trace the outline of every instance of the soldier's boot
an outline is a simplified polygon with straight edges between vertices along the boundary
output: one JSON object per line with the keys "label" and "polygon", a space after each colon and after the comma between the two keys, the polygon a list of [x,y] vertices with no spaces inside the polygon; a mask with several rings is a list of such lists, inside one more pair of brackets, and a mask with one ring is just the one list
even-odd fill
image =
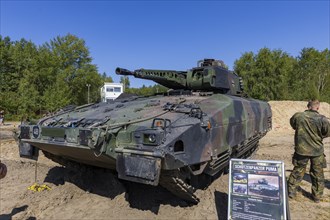
{"label": "soldier's boot", "polygon": [[289,198],[293,199],[297,196],[297,192],[296,187],[292,186],[290,186],[292,187],[288,186],[288,194]]}
{"label": "soldier's boot", "polygon": [[297,196],[296,192],[289,192],[288,197],[289,195],[289,198],[293,199]]}
{"label": "soldier's boot", "polygon": [[[291,176],[290,176],[287,182],[287,186],[288,194],[289,198],[294,199],[296,197],[297,193],[296,193],[297,191],[297,187],[295,186],[294,181],[293,181]],[[291,178],[291,182],[290,180]]]}
{"label": "soldier's boot", "polygon": [[320,203],[320,198],[313,197],[313,201],[316,203]]}

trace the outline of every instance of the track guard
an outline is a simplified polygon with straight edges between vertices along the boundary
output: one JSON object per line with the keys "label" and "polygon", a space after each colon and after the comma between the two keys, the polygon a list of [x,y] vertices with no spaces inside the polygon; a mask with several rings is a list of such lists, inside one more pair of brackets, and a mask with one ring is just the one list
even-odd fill
{"label": "track guard", "polygon": [[25,158],[31,159],[34,160],[38,160],[39,153],[39,149],[27,143],[20,141],[19,144],[19,151],[20,157]]}
{"label": "track guard", "polygon": [[126,180],[145,184],[154,185],[154,186],[158,185],[160,173],[161,165],[161,158],[148,157],[135,155],[119,154],[117,158],[116,166],[118,174],[118,178]]}

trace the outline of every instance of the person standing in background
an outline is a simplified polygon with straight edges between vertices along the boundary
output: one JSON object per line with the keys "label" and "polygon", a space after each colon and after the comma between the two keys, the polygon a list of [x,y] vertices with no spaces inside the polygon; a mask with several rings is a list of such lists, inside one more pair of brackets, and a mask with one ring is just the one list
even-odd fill
{"label": "person standing in background", "polygon": [[326,164],[324,152],[323,139],[330,136],[330,123],[325,116],[318,113],[320,102],[317,100],[310,100],[307,105],[308,109],[303,112],[296,113],[290,118],[290,123],[295,132],[294,140],[295,150],[292,160],[294,167],[292,172],[288,180],[288,193],[290,198],[295,198],[297,189],[305,173],[308,161],[310,161],[310,173],[312,185],[312,193],[313,199],[317,204],[323,196],[324,184],[324,174],[323,169]]}
{"label": "person standing in background", "polygon": [[1,110],[0,113],[0,125],[4,125],[4,110]]}

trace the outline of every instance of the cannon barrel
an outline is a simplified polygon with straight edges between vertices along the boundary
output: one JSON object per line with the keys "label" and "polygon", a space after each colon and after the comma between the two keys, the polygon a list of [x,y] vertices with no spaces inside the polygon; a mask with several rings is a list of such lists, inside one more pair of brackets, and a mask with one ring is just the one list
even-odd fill
{"label": "cannon barrel", "polygon": [[122,75],[134,75],[134,72],[131,71],[126,69],[117,67],[115,71],[117,73],[115,74]]}
{"label": "cannon barrel", "polygon": [[115,71],[117,75],[131,75],[137,78],[145,79],[154,81],[155,82],[168,88],[177,89],[186,89],[186,73],[188,73],[184,71],[164,70],[139,69],[132,71],[123,68],[117,67]]}

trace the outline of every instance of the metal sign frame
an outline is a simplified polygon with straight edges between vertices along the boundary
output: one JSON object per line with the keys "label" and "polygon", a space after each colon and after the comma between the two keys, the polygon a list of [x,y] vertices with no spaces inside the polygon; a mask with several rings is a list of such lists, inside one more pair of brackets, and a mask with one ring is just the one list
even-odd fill
{"label": "metal sign frame", "polygon": [[289,213],[287,192],[285,172],[284,162],[280,161],[257,160],[241,159],[231,159],[229,165],[229,180],[228,203],[228,220],[249,219],[254,219],[273,220],[278,219],[285,220],[290,219]]}

